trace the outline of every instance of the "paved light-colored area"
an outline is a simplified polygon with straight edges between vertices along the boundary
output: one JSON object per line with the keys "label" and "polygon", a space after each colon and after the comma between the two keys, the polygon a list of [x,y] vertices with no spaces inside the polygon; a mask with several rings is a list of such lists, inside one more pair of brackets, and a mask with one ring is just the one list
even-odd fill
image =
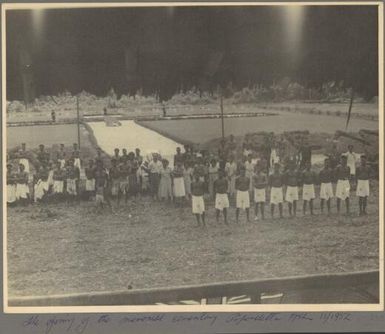
{"label": "paved light-colored area", "polygon": [[137,148],[140,148],[142,153],[145,154],[152,152],[158,152],[172,163],[172,158],[176,151],[177,147],[182,145],[154,131],[148,129],[137,124],[133,121],[121,121],[121,126],[106,126],[106,122],[94,122],[88,123],[92,129],[99,146],[107,153],[113,155],[114,149],[117,148],[121,149],[126,148],[128,152],[133,151]]}

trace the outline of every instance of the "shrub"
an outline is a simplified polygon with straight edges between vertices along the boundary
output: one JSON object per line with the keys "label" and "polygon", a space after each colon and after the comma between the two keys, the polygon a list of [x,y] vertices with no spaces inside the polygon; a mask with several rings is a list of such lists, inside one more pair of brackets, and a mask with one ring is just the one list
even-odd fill
{"label": "shrub", "polygon": [[8,104],[7,108],[7,112],[11,112],[9,113],[16,112],[22,112],[26,110],[25,107],[25,105],[19,101],[12,101]]}

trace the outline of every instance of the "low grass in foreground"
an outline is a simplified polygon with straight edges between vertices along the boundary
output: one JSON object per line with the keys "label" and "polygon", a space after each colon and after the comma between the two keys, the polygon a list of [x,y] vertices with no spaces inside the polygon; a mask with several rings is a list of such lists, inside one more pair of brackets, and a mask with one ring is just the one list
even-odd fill
{"label": "low grass in foreground", "polygon": [[356,197],[352,197],[352,216],[336,215],[334,206],[331,217],[319,214],[319,201],[316,200],[316,217],[302,216],[301,209],[296,219],[287,218],[246,223],[242,214],[239,225],[235,225],[235,209],[231,208],[229,215],[230,226],[215,224],[215,214],[212,203],[208,204],[207,219],[208,225],[205,229],[195,227],[196,222],[188,205],[183,208],[175,208],[173,204],[154,202],[147,198],[129,202],[128,206],[101,213],[96,212],[92,202],[83,202],[69,206],[64,203],[12,208],[8,208],[8,279],[10,296],[42,295],[126,289],[129,284],[135,289],[265,278],[336,272],[346,272],[377,269],[379,264],[378,221],[378,204],[377,189],[373,189],[368,208],[369,216],[357,217]]}

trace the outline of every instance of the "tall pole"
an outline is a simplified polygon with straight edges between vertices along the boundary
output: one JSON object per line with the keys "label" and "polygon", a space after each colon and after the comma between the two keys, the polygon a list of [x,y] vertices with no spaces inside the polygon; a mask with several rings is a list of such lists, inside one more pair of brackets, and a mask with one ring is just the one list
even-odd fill
{"label": "tall pole", "polygon": [[80,150],[80,123],[79,106],[79,97],[78,95],[76,96],[77,102],[77,126],[78,142],[78,147]]}
{"label": "tall pole", "polygon": [[349,106],[347,117],[347,120],[345,130],[347,130],[351,115],[351,112],[353,104],[354,98],[354,94],[355,92],[353,88],[352,88],[350,101]]}
{"label": "tall pole", "polygon": [[224,119],[223,102],[223,96],[221,91],[220,96],[220,102],[221,114],[221,118],[222,134],[222,139],[226,138],[225,137],[224,126]]}

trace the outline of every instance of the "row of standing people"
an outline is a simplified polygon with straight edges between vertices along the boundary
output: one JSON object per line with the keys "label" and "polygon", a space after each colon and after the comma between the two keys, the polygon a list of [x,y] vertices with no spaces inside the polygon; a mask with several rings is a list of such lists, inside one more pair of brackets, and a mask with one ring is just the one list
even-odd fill
{"label": "row of standing people", "polygon": [[[287,172],[282,173],[279,164],[275,163],[273,173],[269,176],[257,164],[255,173],[251,179],[246,174],[246,169],[243,165],[235,179],[235,194],[236,222],[238,222],[240,210],[245,210],[248,222],[250,218],[250,197],[254,194],[253,198],[255,205],[255,220],[258,220],[258,214],[263,220],[265,216],[264,209],[269,197],[272,218],[274,219],[275,207],[278,206],[280,219],[283,217],[283,203],[287,201],[289,216],[296,216],[300,190],[302,190],[303,208],[304,215],[309,207],[310,215],[314,215],[314,201],[316,197],[315,185],[320,184],[319,197],[321,201],[321,212],[324,212],[325,202],[328,214],[331,214],[331,200],[336,196],[337,204],[337,212],[340,213],[341,203],[345,202],[346,213],[350,215],[351,172],[347,164],[346,156],[342,155],[340,164],[335,168],[331,168],[329,159],[325,159],[324,168],[317,174],[311,170],[311,165],[307,164],[305,170],[299,173],[294,164],[290,164]],[[367,215],[367,200],[370,193],[370,179],[371,171],[366,162],[366,156],[362,155],[360,165],[356,171],[356,196],[358,197],[359,215]],[[230,206],[229,195],[229,180],[224,170],[220,170],[218,179],[214,181],[216,218],[218,221],[221,211],[227,224],[227,211]],[[205,224],[204,184],[197,174],[192,185],[192,211],[196,217],[198,225]],[[249,190],[252,183],[253,193]],[[332,183],[336,183],[335,192]]]}

